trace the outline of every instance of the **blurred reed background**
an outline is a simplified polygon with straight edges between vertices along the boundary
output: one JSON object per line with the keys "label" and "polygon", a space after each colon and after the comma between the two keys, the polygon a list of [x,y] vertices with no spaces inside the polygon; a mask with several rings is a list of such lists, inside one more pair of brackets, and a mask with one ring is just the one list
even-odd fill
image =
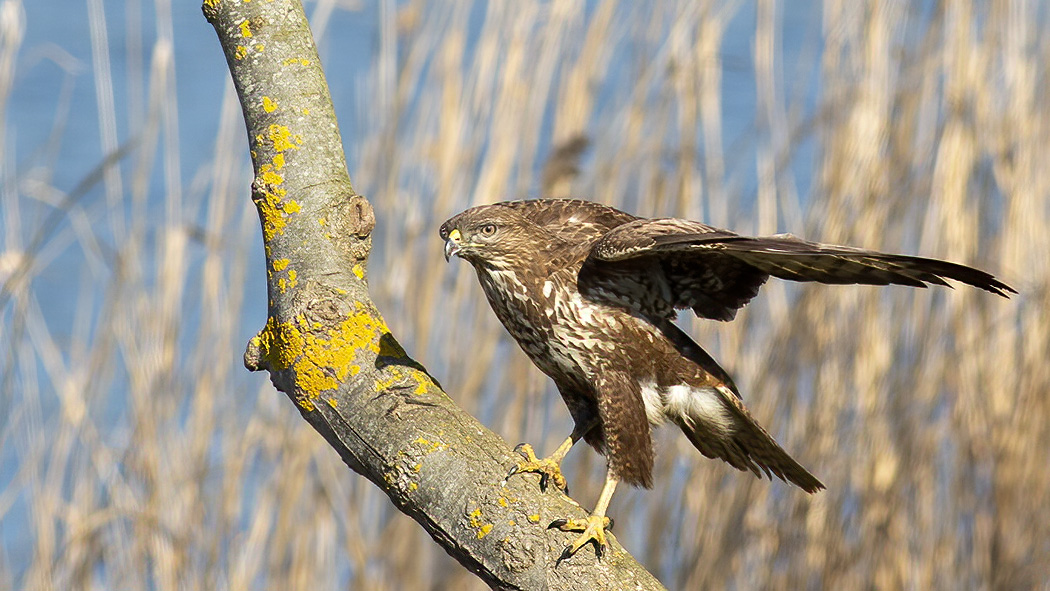
{"label": "blurred reed background", "polygon": [[[370,275],[372,294],[398,338],[464,406],[511,443],[527,440],[548,453],[571,428],[563,403],[499,327],[468,265],[443,263],[436,225],[464,207],[508,198],[569,195],[601,201],[643,215],[686,216],[746,233],[789,231],[812,239],[945,258],[990,270],[1022,292],[1009,302],[975,290],[796,286],[773,282],[733,323],[695,322],[688,329],[736,378],[754,415],[829,488],[814,497],[704,459],[679,434],[659,432],[656,489],[620,492],[611,509],[619,539],[670,588],[813,589],[1046,589],[1050,575],[1050,164],[1050,41],[1047,8],[1036,0],[1008,2],[664,2],[352,3],[321,0],[308,5],[339,111],[355,189],[372,199],[378,218]],[[93,52],[72,66],[50,45],[23,47],[26,17],[21,0],[0,1],[0,104],[4,118],[0,269],[0,588],[55,589],[482,589],[369,483],[349,471],[264,377],[241,368],[244,341],[264,323],[265,299],[258,221],[248,198],[250,175],[240,111],[232,92],[194,104],[173,100],[175,67],[181,87],[198,84],[181,33],[211,44],[203,58],[225,71],[213,34],[193,6],[87,1],[88,19],[63,26],[90,29]],[[46,138],[32,154],[15,153],[14,126],[26,119],[8,98],[44,54],[66,72]],[[589,507],[596,497],[605,465],[583,446],[564,465],[573,496]],[[371,30],[360,76],[347,76],[340,21]],[[114,84],[105,26],[118,8],[126,21],[122,84]],[[96,93],[94,111],[70,100],[73,72]],[[68,180],[70,146],[95,172]],[[188,126],[207,127],[206,142],[178,140]],[[98,145],[79,141],[77,125],[97,125]],[[187,172],[185,162],[204,153],[207,161]]]}

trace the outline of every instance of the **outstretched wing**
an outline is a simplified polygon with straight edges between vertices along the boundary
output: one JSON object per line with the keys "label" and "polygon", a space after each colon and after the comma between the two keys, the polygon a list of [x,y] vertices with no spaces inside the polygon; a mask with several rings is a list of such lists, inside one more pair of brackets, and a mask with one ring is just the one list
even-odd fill
{"label": "outstretched wing", "polygon": [[594,244],[579,276],[580,289],[589,296],[607,300],[651,317],[673,317],[676,310],[690,308],[699,316],[720,320],[732,320],[737,310],[753,298],[769,276],[798,281],[812,281],[831,284],[905,285],[923,287],[932,284],[948,286],[947,279],[959,281],[1004,297],[1017,292],[990,274],[964,265],[938,260],[809,242],[788,234],[763,237],[747,237],[696,222],[674,219],[641,219],[617,227]]}

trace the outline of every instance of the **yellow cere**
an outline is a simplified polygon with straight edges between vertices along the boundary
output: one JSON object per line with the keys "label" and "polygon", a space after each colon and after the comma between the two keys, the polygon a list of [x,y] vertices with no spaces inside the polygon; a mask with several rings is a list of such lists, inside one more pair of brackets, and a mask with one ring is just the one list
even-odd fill
{"label": "yellow cere", "polygon": [[336,389],[344,380],[360,371],[360,367],[353,363],[362,348],[378,354],[380,339],[390,332],[382,318],[373,316],[366,308],[359,307],[335,327],[320,335],[311,330],[306,319],[301,315],[288,322],[279,322],[271,317],[264,328],[254,340],[274,371],[294,369],[296,387],[303,397],[298,403],[307,410],[313,410],[313,401],[318,399],[324,392]]}

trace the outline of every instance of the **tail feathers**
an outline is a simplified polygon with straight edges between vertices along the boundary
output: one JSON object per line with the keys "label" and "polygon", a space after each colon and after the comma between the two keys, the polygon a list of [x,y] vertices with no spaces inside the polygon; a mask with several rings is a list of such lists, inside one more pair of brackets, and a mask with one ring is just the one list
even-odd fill
{"label": "tail feathers", "polygon": [[764,476],[771,479],[774,475],[787,482],[794,484],[810,494],[826,488],[821,482],[788,454],[750,415],[743,406],[727,405],[732,407],[734,421],[724,429],[709,422],[679,418],[675,420],[692,443],[705,457],[723,460],[741,471],[750,471],[760,478]]}

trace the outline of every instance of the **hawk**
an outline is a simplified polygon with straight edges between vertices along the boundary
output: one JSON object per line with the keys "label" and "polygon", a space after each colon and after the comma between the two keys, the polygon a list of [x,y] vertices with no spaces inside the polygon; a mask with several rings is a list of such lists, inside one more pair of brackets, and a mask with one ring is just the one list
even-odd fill
{"label": "hawk", "polygon": [[950,262],[809,242],[788,234],[753,238],[685,219],[644,219],[594,202],[563,199],[543,199],[499,203],[471,208],[447,220],[440,228],[446,260],[455,255],[472,264],[494,313],[536,366],[555,382],[575,422],[571,435],[547,458],[540,460],[526,443],[517,448],[526,459],[510,472],[539,472],[542,486],[550,481],[565,489],[559,463],[581,437],[607,458],[607,477],[593,512],[585,519],[555,521],[550,527],[583,533],[564,551],[567,557],[591,541],[601,556],[609,521],[605,514],[617,482],[651,488],[654,451],[650,428],[667,422],[678,426],[701,453],[762,477],[776,476],[812,494],[825,486],[785,451],[749,413],[730,375],[674,323],[678,310],[690,309],[700,318],[728,321],[755,296],[768,277],[833,284],[948,285],[946,279],[959,281],[1007,298],[1015,290],[986,272]]}

